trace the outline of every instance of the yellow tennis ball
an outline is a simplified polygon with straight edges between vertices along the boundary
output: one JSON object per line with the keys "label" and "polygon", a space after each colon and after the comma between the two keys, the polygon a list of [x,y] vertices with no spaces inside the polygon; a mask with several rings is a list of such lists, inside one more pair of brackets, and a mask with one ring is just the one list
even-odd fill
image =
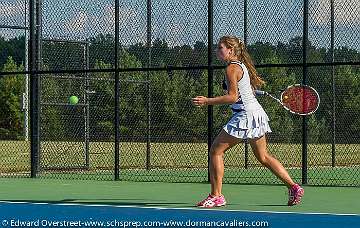
{"label": "yellow tennis ball", "polygon": [[77,104],[79,100],[77,96],[72,96],[69,98],[69,102],[72,106],[73,105]]}
{"label": "yellow tennis ball", "polygon": [[284,99],[288,99],[288,96],[284,96]]}

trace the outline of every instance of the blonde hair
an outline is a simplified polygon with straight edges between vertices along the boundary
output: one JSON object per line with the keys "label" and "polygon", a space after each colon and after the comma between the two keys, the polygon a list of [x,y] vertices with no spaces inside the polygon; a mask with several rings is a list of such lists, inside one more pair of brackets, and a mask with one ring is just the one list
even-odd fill
{"label": "blonde hair", "polygon": [[223,44],[228,48],[233,50],[234,51],[234,55],[236,56],[238,60],[245,64],[248,70],[250,78],[250,82],[253,88],[257,89],[265,84],[265,82],[260,76],[257,72],[254,65],[252,60],[246,48],[244,43],[238,38],[234,36],[224,36],[219,39],[219,44]]}

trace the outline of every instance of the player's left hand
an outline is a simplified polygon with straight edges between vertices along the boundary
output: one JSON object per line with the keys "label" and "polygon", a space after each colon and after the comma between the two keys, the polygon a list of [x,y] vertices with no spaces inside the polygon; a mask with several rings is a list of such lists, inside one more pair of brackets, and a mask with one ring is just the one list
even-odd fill
{"label": "player's left hand", "polygon": [[208,98],[203,96],[198,96],[194,98],[192,98],[192,100],[193,104],[198,107],[203,106],[208,104]]}

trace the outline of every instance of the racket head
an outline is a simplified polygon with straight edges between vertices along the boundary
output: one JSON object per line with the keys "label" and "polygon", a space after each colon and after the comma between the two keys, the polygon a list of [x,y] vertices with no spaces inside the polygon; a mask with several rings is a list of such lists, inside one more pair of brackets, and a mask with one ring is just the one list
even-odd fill
{"label": "racket head", "polygon": [[309,115],[313,113],[318,109],[320,102],[320,98],[318,93],[315,89],[310,86],[304,85],[296,84],[290,86],[281,93],[281,99],[280,97],[281,102],[284,106],[287,109],[292,113],[300,115]]}

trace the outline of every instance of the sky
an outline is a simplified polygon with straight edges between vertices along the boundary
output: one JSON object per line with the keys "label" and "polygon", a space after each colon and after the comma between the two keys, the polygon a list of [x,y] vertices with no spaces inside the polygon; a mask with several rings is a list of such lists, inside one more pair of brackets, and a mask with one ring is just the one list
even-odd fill
{"label": "sky", "polygon": [[[114,25],[115,13],[114,0],[43,0],[43,38],[57,38],[75,40],[82,40],[100,33],[107,33],[114,34]],[[192,45],[197,41],[207,42],[207,0],[152,0],[152,39],[158,38],[165,39],[170,46],[188,44]],[[303,0],[248,0],[248,40],[250,44],[258,41],[274,43],[280,42],[287,43],[291,37],[302,35]],[[346,46],[360,50],[360,0],[335,0],[335,46]],[[146,41],[146,0],[120,0],[120,43],[127,45]],[[217,40],[220,36],[228,34],[236,35],[243,39],[244,33],[244,15],[243,0],[214,0],[214,40]],[[310,0],[309,23],[309,37],[314,46],[325,47],[330,47],[330,0]],[[0,0],[0,25],[24,25],[27,17],[25,15],[26,4],[30,0]],[[8,38],[24,34],[21,30],[0,29],[0,34]]]}

